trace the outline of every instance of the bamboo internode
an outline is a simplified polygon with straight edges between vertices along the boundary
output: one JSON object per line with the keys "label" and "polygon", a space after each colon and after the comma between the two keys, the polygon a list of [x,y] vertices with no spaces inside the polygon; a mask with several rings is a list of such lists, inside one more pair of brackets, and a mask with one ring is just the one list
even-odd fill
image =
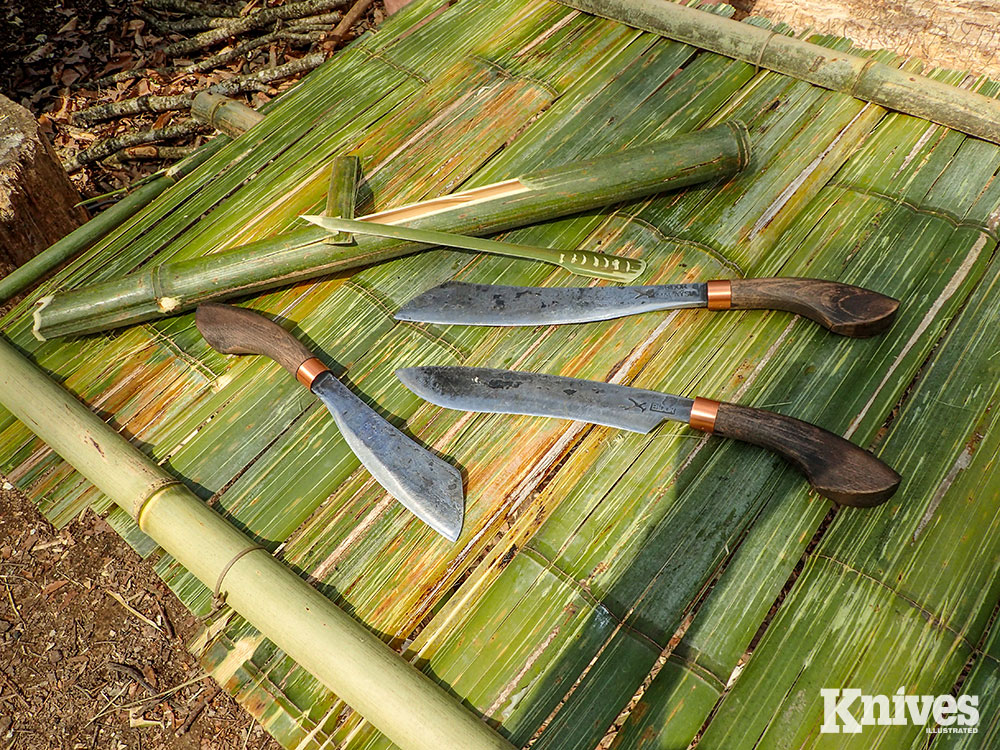
{"label": "bamboo internode", "polygon": [[[408,227],[482,236],[730,175],[747,166],[751,147],[744,124],[736,122],[729,123],[586,161],[530,173],[512,180],[363,217],[384,224],[405,222]],[[425,243],[358,235],[355,244],[344,246],[326,244],[327,232],[312,227],[195,259],[160,265],[126,277],[43,298],[35,312],[35,334],[40,340],[101,331],[182,312],[202,302],[241,296],[336,272],[397,258],[429,247]]]}
{"label": "bamboo internode", "polygon": [[359,623],[197,498],[186,486],[160,468],[6,342],[0,338],[0,398],[7,409],[138,522],[139,527],[202,582],[225,596],[226,603],[355,709],[399,747],[414,750],[461,748],[468,750],[512,750],[513,746]]}

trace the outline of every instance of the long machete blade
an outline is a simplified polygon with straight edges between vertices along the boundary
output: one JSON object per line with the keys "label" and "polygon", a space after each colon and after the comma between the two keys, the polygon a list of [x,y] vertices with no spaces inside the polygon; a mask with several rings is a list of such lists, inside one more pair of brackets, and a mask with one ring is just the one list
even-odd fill
{"label": "long machete blade", "polygon": [[505,326],[562,324],[606,320],[650,311],[703,307],[707,305],[706,283],[613,287],[592,287],[542,288],[446,282],[410,300],[394,315],[398,320],[430,323]]}
{"label": "long machete blade", "polygon": [[426,366],[398,369],[395,374],[412,391],[428,401],[449,408],[472,411],[554,417],[578,420],[645,433],[650,431],[666,419],[688,423],[693,400],[654,391],[567,377],[496,369],[469,367]]}
{"label": "long machete blade", "polygon": [[392,496],[435,530],[454,543],[461,533],[464,515],[464,499],[461,473],[457,469],[415,443],[380,416],[345,386],[329,370],[317,375],[311,386],[312,392],[323,401],[333,416],[346,442],[373,476]]}

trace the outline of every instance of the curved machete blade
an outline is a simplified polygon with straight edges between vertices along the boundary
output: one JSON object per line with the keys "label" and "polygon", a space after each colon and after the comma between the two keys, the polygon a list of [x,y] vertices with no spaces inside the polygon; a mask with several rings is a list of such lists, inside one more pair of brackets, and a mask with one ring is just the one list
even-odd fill
{"label": "curved machete blade", "polygon": [[347,443],[376,480],[402,504],[439,533],[454,543],[461,533],[464,515],[464,499],[462,477],[458,470],[408,438],[379,415],[328,371],[319,375],[312,384],[311,391],[321,399],[330,411]]}
{"label": "curved machete blade", "polygon": [[549,288],[524,287],[447,282],[410,300],[394,316],[398,320],[430,323],[507,326],[561,324],[600,321],[651,311],[703,307],[708,303],[705,283],[640,286],[555,287]]}
{"label": "curved machete blade", "polygon": [[395,374],[408,388],[428,401],[449,408],[483,412],[534,415],[578,420],[645,433],[651,431],[665,419],[685,422],[689,420],[693,400],[659,392],[575,378],[487,368],[431,366],[399,369]]}

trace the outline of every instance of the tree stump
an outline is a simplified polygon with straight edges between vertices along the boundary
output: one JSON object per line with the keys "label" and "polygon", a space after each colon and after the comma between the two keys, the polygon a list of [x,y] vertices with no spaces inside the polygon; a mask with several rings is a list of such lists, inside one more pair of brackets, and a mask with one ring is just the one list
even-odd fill
{"label": "tree stump", "polygon": [[87,219],[87,211],[74,205],[81,199],[31,113],[7,98],[0,96],[0,266],[18,266],[65,235]]}

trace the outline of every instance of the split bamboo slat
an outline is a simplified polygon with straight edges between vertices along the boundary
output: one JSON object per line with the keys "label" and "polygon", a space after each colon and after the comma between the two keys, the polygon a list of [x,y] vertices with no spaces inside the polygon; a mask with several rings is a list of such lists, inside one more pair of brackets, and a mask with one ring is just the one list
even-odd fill
{"label": "split bamboo slat", "polygon": [[[938,737],[933,747],[988,748],[1000,719],[996,690],[1000,482],[996,464],[1000,283],[996,249],[1000,147],[960,132],[776,70],[573,10],[551,0],[415,1],[273,102],[267,117],[39,288],[2,321],[4,335],[225,517],[489,720],[517,747],[592,748],[620,721],[613,748],[684,747],[701,731],[704,747],[912,747],[923,740],[923,727],[875,727],[858,737],[817,735],[824,680],[877,693],[947,693],[971,663],[962,691],[983,691],[981,733]],[[97,336],[39,343],[31,335],[33,300],[58,290],[111,281],[165,262],[185,262],[296,229],[298,214],[323,211],[334,157],[356,153],[364,168],[358,215],[498,182],[519,174],[623,150],[737,119],[748,125],[755,167],[734,177],[505,232],[505,242],[616,253],[646,261],[639,284],[767,275],[817,275],[875,288],[903,300],[894,328],[877,339],[844,340],[783,313],[665,312],[576,326],[501,329],[396,323],[391,314],[412,296],[449,279],[523,285],[581,285],[565,271],[531,262],[441,249],[270,290],[246,300],[308,340],[365,401],[466,471],[466,524],[458,545],[450,545],[398,507],[359,464],[323,408],[264,357],[225,358],[206,347],[186,314]],[[905,476],[901,491],[880,509],[834,509],[771,454],[667,424],[647,436],[556,420],[456,412],[425,404],[394,380],[394,369],[423,363],[516,367],[741,401],[813,420],[872,449]],[[288,748],[388,748],[390,742],[246,620],[226,608],[212,616],[192,648],[208,671]],[[60,525],[93,504],[152,563],[182,601],[201,616],[212,610],[210,589],[12,417],[0,411],[0,470]],[[918,70],[887,52],[862,52],[836,37],[812,37],[820,51],[885,77]],[[735,27],[773,51],[816,52],[786,28],[751,18]],[[968,80],[963,73],[929,71],[934,91],[995,98],[1000,85]],[[710,17],[726,28],[731,8],[712,5]],[[806,551],[805,569],[782,593]]]}

